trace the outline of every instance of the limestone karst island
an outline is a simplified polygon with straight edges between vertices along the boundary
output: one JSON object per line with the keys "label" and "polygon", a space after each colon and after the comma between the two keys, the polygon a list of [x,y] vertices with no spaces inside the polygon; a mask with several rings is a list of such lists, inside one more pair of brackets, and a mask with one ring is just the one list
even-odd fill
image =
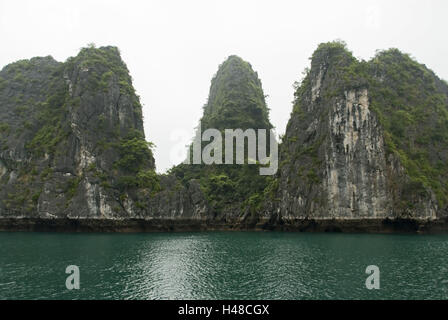
{"label": "limestone karst island", "polygon": [[[0,229],[38,231],[180,231],[203,230],[262,230],[372,232],[440,232],[448,229],[448,85],[423,64],[396,49],[380,51],[369,61],[357,60],[343,42],[321,43],[313,53],[310,66],[302,80],[296,84],[287,131],[279,138],[278,171],[274,176],[259,175],[260,164],[179,164],[164,174],[155,173],[154,145],[146,140],[143,128],[142,106],[133,86],[131,77],[117,47],[85,47],[76,56],[59,63],[50,56],[17,61],[6,66],[0,71]],[[233,54],[220,65],[211,82],[209,97],[199,121],[203,129],[272,129],[261,81],[249,62]]]}

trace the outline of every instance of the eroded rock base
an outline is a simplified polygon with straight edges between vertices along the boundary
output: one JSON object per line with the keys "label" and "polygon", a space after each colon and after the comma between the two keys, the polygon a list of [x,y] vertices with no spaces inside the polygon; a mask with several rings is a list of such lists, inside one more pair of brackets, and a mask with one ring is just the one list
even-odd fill
{"label": "eroded rock base", "polygon": [[0,231],[60,232],[163,232],[223,231],[275,231],[298,232],[332,232],[355,233],[413,233],[417,234],[440,233],[448,232],[448,220],[435,220],[389,219],[349,220],[281,220],[274,222],[268,220],[250,221],[241,222],[231,221],[172,219],[130,219],[124,220],[102,219],[24,219],[0,219]]}

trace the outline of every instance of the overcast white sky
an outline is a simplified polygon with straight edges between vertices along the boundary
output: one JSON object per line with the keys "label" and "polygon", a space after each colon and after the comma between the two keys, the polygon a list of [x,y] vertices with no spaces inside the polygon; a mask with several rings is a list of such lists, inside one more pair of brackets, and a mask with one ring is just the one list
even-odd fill
{"label": "overcast white sky", "polygon": [[250,62],[261,78],[271,112],[270,118],[278,133],[283,133],[292,108],[293,93],[292,84],[301,78],[301,73],[309,64],[309,58],[319,43],[339,39],[345,40],[356,57],[367,59],[374,55],[376,49],[399,48],[434,70],[441,77],[448,80],[448,0],[333,1],[229,0],[178,0],[123,1],[107,0],[88,1],[34,0],[0,0],[0,68],[11,62],[21,59],[49,55],[60,61],[77,54],[80,48],[94,41],[97,46],[108,45],[118,46],[134,80],[134,85],[144,105],[144,120],[147,139],[156,144],[155,156],[158,171],[162,172],[183,159],[179,148],[191,139],[207,99],[211,79],[220,64],[231,54],[235,54]]}

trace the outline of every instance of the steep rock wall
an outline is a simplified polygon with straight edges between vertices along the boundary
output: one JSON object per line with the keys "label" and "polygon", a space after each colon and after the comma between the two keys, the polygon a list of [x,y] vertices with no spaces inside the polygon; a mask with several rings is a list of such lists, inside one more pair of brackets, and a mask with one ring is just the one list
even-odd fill
{"label": "steep rock wall", "polygon": [[70,58],[64,63],[59,63],[50,57],[20,61],[6,67],[1,71],[0,104],[1,143],[0,148],[0,217],[7,218],[64,219],[151,219],[159,217],[201,219],[206,216],[207,204],[195,180],[183,187],[174,177],[158,176],[154,173],[154,158],[144,138],[143,123],[140,102],[132,86],[132,81],[117,48],[113,47],[83,48],[77,57]]}
{"label": "steep rock wall", "polygon": [[[278,204],[277,211],[283,220],[300,219],[388,219],[405,218],[425,220],[433,220],[437,218],[439,207],[433,192],[428,188],[422,193],[411,192],[403,187],[409,183],[410,179],[396,154],[390,152],[385,143],[385,132],[376,112],[371,109],[371,98],[369,90],[369,83],[359,75],[355,75],[357,81],[346,82],[348,68],[356,61],[344,47],[332,46],[322,47],[313,56],[312,67],[296,92],[296,99],[281,149],[281,167],[279,177]],[[402,207],[402,201],[405,197],[412,201],[412,207]]]}

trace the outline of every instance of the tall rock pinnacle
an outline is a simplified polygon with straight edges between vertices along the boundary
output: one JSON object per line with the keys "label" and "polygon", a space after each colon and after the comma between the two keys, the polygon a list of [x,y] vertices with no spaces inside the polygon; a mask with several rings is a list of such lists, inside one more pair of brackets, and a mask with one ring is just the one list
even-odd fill
{"label": "tall rock pinnacle", "polygon": [[[208,101],[204,107],[204,113],[200,121],[202,131],[212,128],[222,132],[226,129],[255,129],[266,129],[268,135],[272,126],[269,120],[269,111],[266,104],[261,82],[249,63],[236,56],[231,56],[220,65],[216,74],[212,79]],[[208,165],[183,164],[173,168],[172,172],[185,182],[194,179],[200,181],[201,186],[215,211],[215,215],[223,216],[245,220],[251,213],[255,214],[256,208],[260,203],[263,197],[263,192],[271,178],[259,175],[259,165],[249,165],[245,154],[245,165],[218,164]],[[223,159],[225,153],[230,150],[224,150]]]}
{"label": "tall rock pinnacle", "polygon": [[395,49],[381,52],[369,62],[356,60],[342,42],[333,42],[320,45],[312,57],[311,68],[296,91],[294,106],[281,149],[281,165],[279,179],[279,211],[284,219],[382,219],[407,218],[432,220],[446,213],[447,200],[448,148],[448,107],[447,86],[429,70]]}

